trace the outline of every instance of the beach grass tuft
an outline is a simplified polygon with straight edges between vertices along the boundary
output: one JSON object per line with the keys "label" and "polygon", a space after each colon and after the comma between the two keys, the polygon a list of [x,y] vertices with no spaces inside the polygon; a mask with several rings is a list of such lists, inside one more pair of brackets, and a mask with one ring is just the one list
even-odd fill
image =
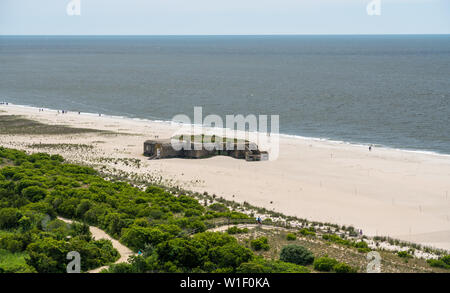
{"label": "beach grass tuft", "polygon": [[21,135],[55,135],[74,134],[91,133],[98,132],[105,132],[100,130],[84,128],[75,128],[67,126],[61,125],[53,125],[41,123],[30,119],[23,118],[22,116],[14,115],[0,115],[0,134]]}

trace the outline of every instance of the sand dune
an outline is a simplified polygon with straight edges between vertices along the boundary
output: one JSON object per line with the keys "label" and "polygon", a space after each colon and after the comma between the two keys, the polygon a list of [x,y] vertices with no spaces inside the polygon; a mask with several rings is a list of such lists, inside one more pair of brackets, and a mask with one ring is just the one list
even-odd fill
{"label": "sand dune", "polygon": [[227,157],[216,157],[198,160],[175,159],[159,160],[148,160],[142,156],[144,139],[169,137],[177,129],[169,124],[101,116],[70,114],[60,115],[52,111],[39,112],[33,108],[10,106],[0,106],[1,115],[16,114],[47,123],[108,130],[119,133],[106,135],[95,133],[59,136],[51,135],[0,135],[0,145],[29,150],[29,145],[35,143],[73,143],[93,145],[93,150],[59,150],[67,159],[95,163],[102,157],[131,158],[141,160],[140,166],[103,162],[123,171],[164,176],[172,184],[201,192],[205,191],[231,200],[246,201],[252,204],[307,219],[355,226],[362,229],[366,235],[394,236],[403,239],[450,250],[450,156],[419,153],[381,148],[376,148],[370,153],[366,147],[333,142],[284,137],[280,138],[280,156],[276,161],[248,162]]}

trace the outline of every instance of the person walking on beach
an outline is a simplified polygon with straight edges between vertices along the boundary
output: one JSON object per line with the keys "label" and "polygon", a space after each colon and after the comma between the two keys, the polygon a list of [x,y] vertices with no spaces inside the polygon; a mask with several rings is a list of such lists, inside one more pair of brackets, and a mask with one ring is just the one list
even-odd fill
{"label": "person walking on beach", "polygon": [[369,146],[369,151],[373,150],[372,149],[372,145]]}

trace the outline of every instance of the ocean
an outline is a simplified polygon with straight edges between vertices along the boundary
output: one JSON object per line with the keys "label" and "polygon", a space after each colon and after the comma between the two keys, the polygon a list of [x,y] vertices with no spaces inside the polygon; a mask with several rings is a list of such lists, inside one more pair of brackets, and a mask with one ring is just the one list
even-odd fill
{"label": "ocean", "polygon": [[430,35],[350,36],[147,36],[125,37],[116,36],[90,37],[0,36],[0,100],[16,104],[155,120],[170,120],[179,113],[193,117],[193,106],[203,106],[203,116],[210,114],[224,115],[253,114],[279,115],[281,134],[326,139],[359,144],[371,144],[394,148],[450,154],[450,37],[446,35]]}

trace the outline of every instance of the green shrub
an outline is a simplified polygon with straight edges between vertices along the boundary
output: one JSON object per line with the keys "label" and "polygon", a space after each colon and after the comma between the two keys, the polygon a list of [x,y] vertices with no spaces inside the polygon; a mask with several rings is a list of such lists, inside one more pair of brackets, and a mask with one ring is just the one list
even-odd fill
{"label": "green shrub", "polygon": [[[44,154],[28,155],[24,152],[0,147],[0,156],[5,164],[0,167],[0,231],[0,242],[0,250],[15,264],[5,266],[5,258],[0,259],[0,272],[37,272],[58,273],[65,272],[68,261],[66,257],[68,251],[78,251],[82,256],[82,271],[102,266],[115,261],[119,255],[110,242],[105,240],[94,241],[86,224],[67,224],[55,219],[57,215],[84,221],[105,231],[114,238],[118,239],[133,250],[143,250],[143,256],[136,257],[128,264],[113,265],[110,271],[122,272],[236,272],[239,267],[241,271],[281,272],[308,272],[303,266],[281,261],[255,260],[255,254],[249,249],[239,244],[235,238],[226,233],[202,232],[209,228],[211,218],[228,218],[239,223],[238,219],[251,219],[242,212],[232,211],[224,204],[202,205],[191,193],[183,194],[176,189],[177,196],[163,188],[152,186],[143,191],[129,183],[103,179],[93,168],[63,163],[63,157]],[[269,244],[266,236],[253,240],[252,248],[256,250],[269,250]],[[232,227],[227,232],[232,233],[244,233],[249,230]]]}
{"label": "green shrub", "polygon": [[241,234],[248,233],[248,228],[241,228],[243,229],[236,227],[238,226],[233,226],[229,228],[226,231],[227,233],[231,235],[236,234]]}
{"label": "green shrub", "polygon": [[450,266],[450,255],[445,255],[447,256],[443,256],[439,259],[442,261],[447,265]]}
{"label": "green shrub", "polygon": [[10,252],[14,253],[17,252],[21,252],[24,248],[24,243],[17,237],[12,236],[14,235],[10,235],[0,238],[0,249],[4,249],[9,251]]}
{"label": "green shrub", "polygon": [[263,250],[267,251],[268,250],[270,249],[270,246],[269,246],[267,237],[262,237],[255,239],[250,242],[251,247],[256,251]]}
{"label": "green shrub", "polygon": [[346,246],[351,246],[355,243],[348,240],[342,238],[337,235],[331,234],[323,234],[322,237],[322,239],[332,242],[340,244]]}
{"label": "green shrub", "polygon": [[301,228],[303,229],[299,230],[299,233],[305,236],[314,236],[317,234],[313,231],[310,231],[314,229],[313,228],[311,229]]}
{"label": "green shrub", "polygon": [[156,245],[162,242],[167,239],[167,233],[164,233],[160,230],[156,228],[152,228],[136,226],[132,226],[132,227],[124,229],[123,235],[119,240],[124,244],[135,251],[142,249],[148,244]]}
{"label": "green shrub", "polygon": [[286,238],[288,241],[292,241],[296,240],[296,235],[292,233],[288,233],[286,236]]}
{"label": "green shrub", "polygon": [[177,238],[159,244],[156,249],[156,253],[158,257],[158,264],[162,271],[169,272],[194,272],[232,272],[244,262],[250,262],[254,256],[251,250],[240,245],[235,238],[227,234],[216,232],[204,232],[185,239]]}
{"label": "green shrub", "polygon": [[214,203],[209,206],[209,210],[210,209],[214,211],[221,212],[228,212],[229,210],[226,206],[220,203]]}
{"label": "green shrub", "polygon": [[8,251],[0,249],[0,273],[36,273],[35,269],[27,265],[25,259],[27,254],[22,252],[18,253],[12,253]]}
{"label": "green shrub", "polygon": [[433,267],[437,267],[446,269],[450,269],[450,255],[446,255],[436,260],[437,259],[431,259],[427,260],[428,264]]}
{"label": "green shrub", "polygon": [[116,273],[114,274],[121,273],[136,273],[133,269],[132,265],[127,263],[119,263],[117,264],[112,264],[109,268],[105,269],[104,269],[99,273]]}
{"label": "green shrub", "polygon": [[13,228],[18,226],[18,222],[22,216],[21,212],[16,208],[4,208],[0,209],[0,229],[8,229]]}
{"label": "green shrub", "polygon": [[314,269],[320,271],[325,271],[327,272],[332,271],[334,266],[338,264],[338,262],[336,259],[327,257],[322,257],[314,260]]}
{"label": "green shrub", "polygon": [[23,195],[32,202],[37,202],[45,198],[45,197],[47,193],[46,189],[42,188],[38,186],[30,186],[28,187],[23,189],[22,192]]}
{"label": "green shrub", "polygon": [[284,262],[279,260],[268,260],[261,258],[257,258],[251,262],[243,263],[237,268],[237,273],[307,273],[310,271],[306,267],[298,265],[291,263]]}
{"label": "green shrub", "polygon": [[223,268],[231,268],[233,269],[239,266],[239,265],[252,259],[253,255],[250,249],[246,248],[242,246],[237,243],[231,243],[223,246],[211,248],[209,252],[209,257],[212,262]]}
{"label": "green shrub", "polygon": [[333,271],[335,271],[337,273],[356,273],[357,271],[349,265],[344,263],[339,263],[333,266]]}
{"label": "green shrub", "polygon": [[354,246],[357,248],[369,248],[367,243],[366,242],[361,240],[362,241],[356,242]]}
{"label": "green shrub", "polygon": [[361,240],[361,241],[354,243],[354,247],[356,247],[358,251],[358,252],[362,253],[366,253],[371,251],[371,250],[368,246],[368,245],[365,241]]}
{"label": "green shrub", "polygon": [[404,258],[411,258],[414,256],[410,255],[407,251],[398,251],[397,254],[399,257]]}
{"label": "green shrub", "polygon": [[147,193],[156,194],[161,194],[165,192],[164,189],[156,186],[149,186],[146,190],[145,192]]}
{"label": "green shrub", "polygon": [[306,248],[302,246],[298,245],[291,244],[283,247],[280,254],[280,260],[286,262],[292,263],[300,265],[308,265],[313,263],[314,259],[314,255]]}

